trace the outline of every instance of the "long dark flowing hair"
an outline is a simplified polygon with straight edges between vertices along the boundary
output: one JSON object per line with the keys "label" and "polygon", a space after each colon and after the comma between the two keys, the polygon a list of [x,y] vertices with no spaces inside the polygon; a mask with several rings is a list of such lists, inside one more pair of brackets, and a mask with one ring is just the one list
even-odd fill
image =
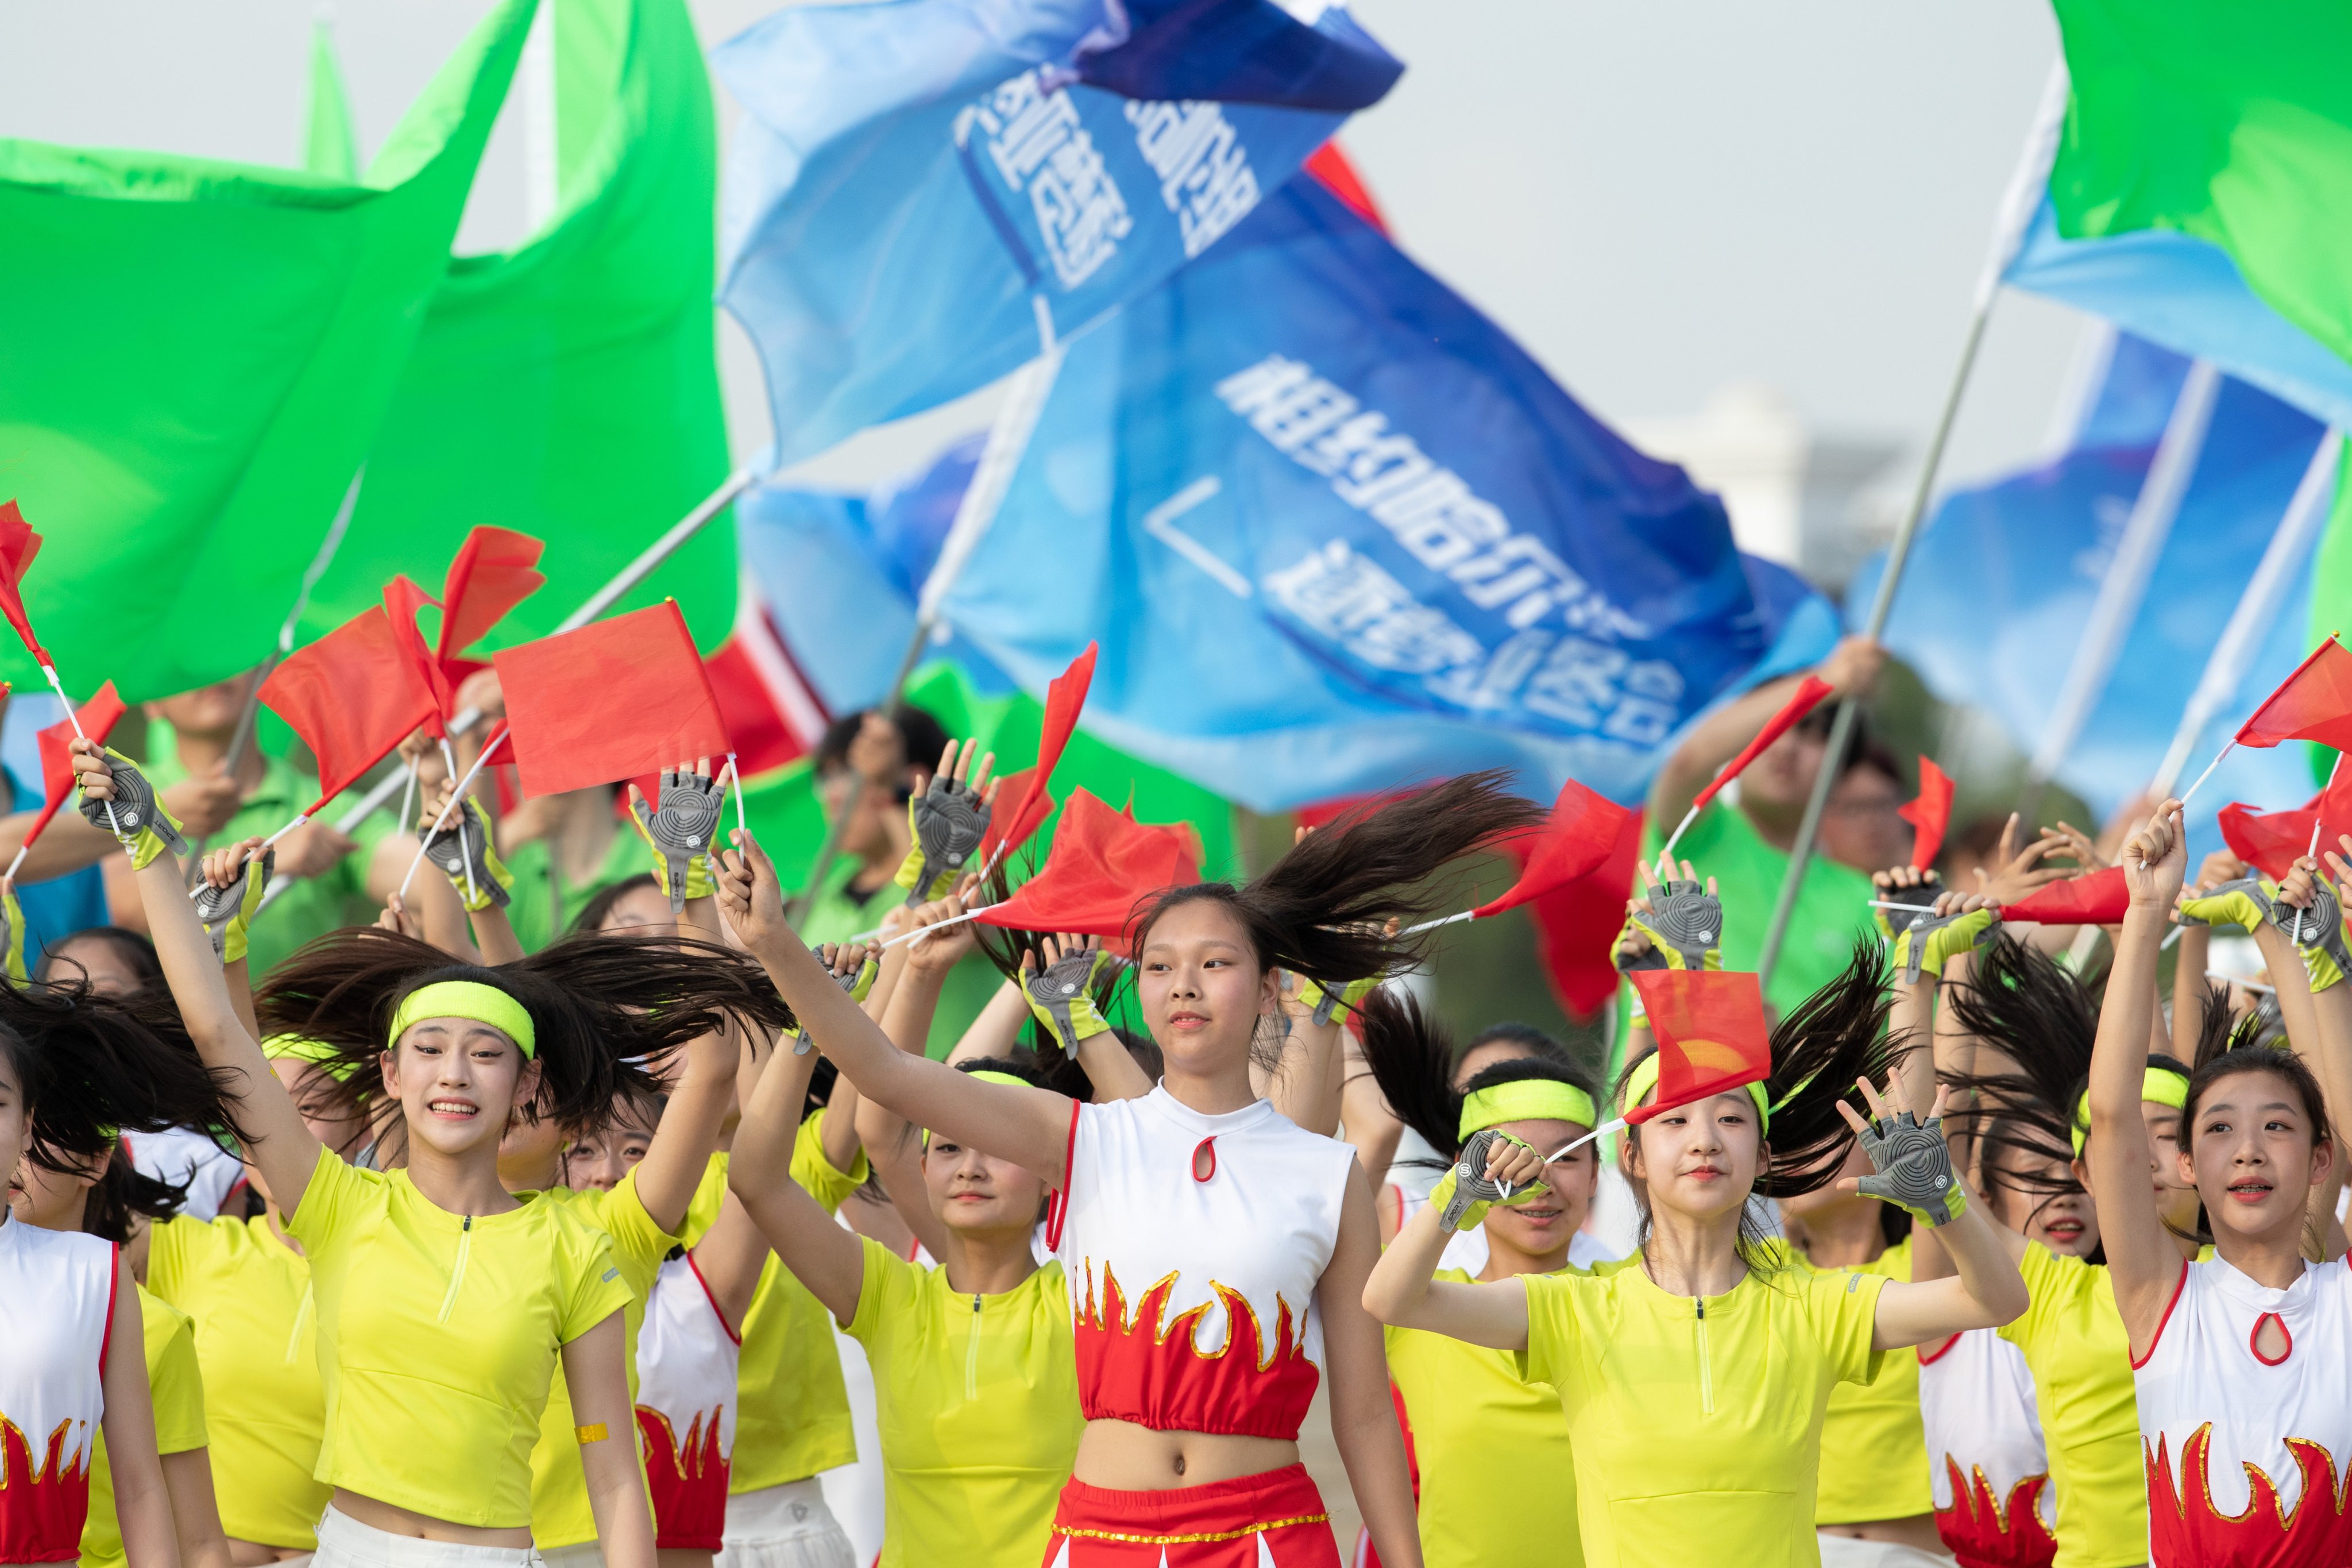
{"label": "long dark flowing hair", "polygon": [[409,994],[443,981],[472,981],[505,992],[531,1015],[541,1076],[537,1097],[517,1113],[578,1130],[606,1118],[617,1094],[649,1098],[658,1092],[648,1068],[708,1032],[747,1026],[772,1035],[793,1027],[793,1016],[756,963],[716,942],[667,935],[583,933],[566,937],[537,953],[495,968],[453,962],[441,951],[404,934],[354,927],[316,939],[278,967],[254,997],[264,1034],[298,1036],[327,1047],[321,1071],[309,1075],[306,1110],[332,1117],[386,1121],[378,1063],[390,1044],[391,1023]]}
{"label": "long dark flowing hair", "polygon": [[[2053,1152],[2071,1153],[2078,1100],[2087,1081],[2097,1024],[2097,1006],[2078,978],[2052,957],[2004,932],[1979,952],[1972,982],[1946,984],[1941,999],[1961,1026],[2010,1058],[2007,1068],[1938,1075],[1952,1093],[1950,1119],[1973,1133],[1982,1146],[1986,1170],[2022,1194],[2046,1195],[2081,1189],[2070,1175],[2063,1182],[2023,1173]],[[2017,1154],[2023,1164],[2000,1159],[2003,1154]]]}
{"label": "long dark flowing hair", "polygon": [[55,1173],[71,1175],[86,1172],[116,1151],[120,1131],[159,1132],[180,1127],[217,1130],[241,1139],[234,1101],[222,1091],[222,1079],[202,1062],[168,994],[100,994],[79,979],[72,984],[0,985],[0,1054],[26,1100],[31,1136],[30,1159]]}
{"label": "long dark flowing hair", "polygon": [[[1458,1054],[1451,1032],[1423,1008],[1416,998],[1390,985],[1370,993],[1358,1009],[1365,1062],[1388,1105],[1400,1121],[1443,1156],[1457,1155],[1461,1148],[1460,1123],[1464,1102],[1470,1092],[1504,1083],[1538,1079],[1569,1084],[1599,1100],[1600,1089],[1587,1075],[1563,1060],[1532,1056],[1502,1060],[1484,1068],[1458,1090],[1452,1082]],[[1452,1163],[1449,1157],[1436,1162],[1440,1168]]]}

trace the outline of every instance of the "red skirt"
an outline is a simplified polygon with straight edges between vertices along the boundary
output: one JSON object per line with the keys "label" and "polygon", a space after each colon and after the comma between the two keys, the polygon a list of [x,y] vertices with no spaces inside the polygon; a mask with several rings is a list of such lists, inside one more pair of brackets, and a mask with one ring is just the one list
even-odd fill
{"label": "red skirt", "polygon": [[1062,1489],[1044,1568],[1159,1568],[1164,1559],[1167,1568],[1258,1568],[1269,1561],[1279,1568],[1339,1568],[1339,1559],[1325,1506],[1304,1465],[1296,1464],[1266,1473],[1190,1488],[1140,1491],[1101,1489],[1073,1479]]}

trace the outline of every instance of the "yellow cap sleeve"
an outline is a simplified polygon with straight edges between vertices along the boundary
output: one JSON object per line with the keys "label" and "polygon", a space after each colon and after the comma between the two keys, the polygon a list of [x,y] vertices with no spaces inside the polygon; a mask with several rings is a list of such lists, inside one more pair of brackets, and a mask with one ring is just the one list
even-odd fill
{"label": "yellow cap sleeve", "polygon": [[847,1173],[835,1168],[824,1153],[821,1127],[828,1110],[821,1108],[805,1118],[796,1133],[790,1168],[791,1178],[811,1194],[828,1214],[836,1213],[841,1204],[870,1174],[870,1165],[861,1146]]}
{"label": "yellow cap sleeve", "polygon": [[151,1295],[142,1300],[158,1455],[168,1455],[205,1447],[208,1443],[202,1378],[195,1352],[191,1318]]}
{"label": "yellow cap sleeve", "polygon": [[1518,1277],[1527,1294],[1528,1347],[1515,1353],[1516,1371],[1523,1382],[1556,1386],[1576,1363],[1580,1352],[1581,1327],[1574,1300],[1575,1284],[1559,1276],[1526,1275]]}
{"label": "yellow cap sleeve", "polygon": [[628,1305],[633,1294],[624,1279],[611,1242],[604,1233],[574,1223],[569,1228],[572,1239],[566,1252],[571,1272],[570,1289],[556,1336],[560,1344],[570,1343]]}
{"label": "yellow cap sleeve", "polygon": [[1886,1352],[1873,1348],[1878,1300],[1890,1281],[1883,1276],[1856,1271],[1825,1270],[1801,1277],[1811,1317],[1826,1361],[1835,1381],[1868,1386],[1877,1376]]}
{"label": "yellow cap sleeve", "polygon": [[913,1305],[919,1291],[920,1267],[910,1260],[900,1258],[872,1237],[861,1237],[863,1268],[856,1311],[843,1331],[874,1352],[878,1336],[887,1332],[891,1320]]}
{"label": "yellow cap sleeve", "polygon": [[309,1181],[296,1208],[285,1219],[286,1230],[313,1251],[331,1247],[352,1223],[362,1189],[369,1185],[369,1177],[383,1180],[376,1173],[361,1173],[322,1144]]}
{"label": "yellow cap sleeve", "polygon": [[593,1217],[609,1238],[623,1277],[637,1298],[648,1297],[664,1261],[672,1248],[680,1244],[681,1234],[664,1231],[645,1206],[635,1181],[636,1172],[633,1167],[608,1194],[598,1194],[603,1198]]}

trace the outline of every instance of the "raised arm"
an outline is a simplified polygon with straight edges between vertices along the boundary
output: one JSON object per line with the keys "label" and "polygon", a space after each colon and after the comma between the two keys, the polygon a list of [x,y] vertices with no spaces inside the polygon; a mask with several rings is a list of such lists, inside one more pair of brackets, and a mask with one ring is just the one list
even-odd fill
{"label": "raised arm", "polygon": [[[1383,1324],[1439,1333],[1468,1342],[1513,1352],[1528,1348],[1528,1319],[1523,1276],[1488,1283],[1461,1283],[1432,1279],[1451,1235],[1442,1225],[1445,1196],[1457,1175],[1450,1173],[1424,1206],[1409,1219],[1368,1273],[1361,1299],[1363,1309]],[[1522,1187],[1541,1177],[1541,1159],[1524,1146],[1497,1142],[1489,1152],[1486,1175]],[[1464,1215],[1465,1225],[1473,1223],[1480,1209],[1475,1207]]]}
{"label": "raised arm", "polygon": [[733,1028],[703,1035],[686,1046],[684,1072],[672,1090],[643,1158],[635,1170],[636,1192],[648,1215],[660,1229],[676,1235],[682,1226],[715,1149],[734,1087],[739,1054]]}
{"label": "raised arm", "polygon": [[[1649,819],[1663,836],[1682,820],[1699,791],[1757,735],[1794,693],[1802,673],[1766,682],[1701,719],[1661,766],[1650,793]],[[1853,637],[1843,640],[1814,673],[1843,695],[1867,689],[1885,660],[1885,650],[1867,638]]]}
{"label": "raised arm", "polygon": [[945,1058],[950,1066],[967,1060],[982,1058],[1009,1058],[1019,1045],[1020,1029],[1031,1016],[1026,997],[1018,984],[1009,980],[1002,984]]}
{"label": "raised arm", "polygon": [[117,1257],[113,1314],[109,1324],[101,1371],[104,1431],[119,1523],[130,1568],[180,1568],[175,1521],[158,1453],[151,1390],[143,1350],[143,1329],[139,1300],[127,1261]]}
{"label": "raised arm", "polygon": [[1056,1188],[1066,1184],[1072,1110],[1069,1100],[1039,1089],[985,1082],[939,1063],[902,1053],[838,984],[784,921],[781,890],[773,867],[751,836],[738,829],[720,877],[719,908],[747,950],[760,962],[820,1047],[858,1088],[913,1121],[1033,1171]]}
{"label": "raised arm", "polygon": [[[2330,1125],[2338,1129],[2352,1128],[2352,988],[2322,950],[2314,951],[2313,964],[2321,973],[2305,973],[2317,1037],[2309,1048],[2301,1041],[2293,1042],[2297,1051],[2313,1068],[2323,1088]],[[2339,836],[2343,853],[2329,849],[2326,857],[2335,875],[2339,917],[2343,900],[2352,894],[2352,865],[2345,858],[2352,855],[2352,836]],[[2317,868],[2307,859],[2299,861],[2290,887],[2299,879],[2316,876]],[[2344,1154],[2339,1151],[2337,1163],[2341,1166]],[[2283,999],[2287,987],[2279,986]],[[2282,888],[2283,900],[2289,889]]]}
{"label": "raised arm", "polygon": [[762,1068],[736,1133],[729,1164],[729,1189],[785,1267],[844,1324],[854,1315],[862,1281],[863,1256],[858,1236],[843,1227],[790,1176],[793,1148],[815,1058],[786,1049],[773,1055]]}
{"label": "raised arm", "polygon": [[1349,1169],[1337,1245],[1317,1287],[1327,1356],[1332,1373],[1329,1384],[1329,1426],[1381,1563],[1401,1568],[1417,1568],[1422,1560],[1409,1466],[1390,1393],[1381,1326],[1366,1309],[1367,1282],[1381,1251],[1371,1188],[1359,1169]]}
{"label": "raised arm", "polygon": [[[231,1000],[226,975],[197,918],[173,857],[159,850],[136,874],[141,899],[167,984],[201,1058],[220,1077],[224,1093],[239,1100],[239,1119],[250,1138],[247,1150],[285,1213],[298,1210],[321,1149]],[[72,759],[84,796],[96,800],[114,800],[115,785],[109,764],[94,743],[79,739],[71,743]]]}
{"label": "raised arm", "polygon": [[2130,898],[2096,1029],[2089,1084],[2089,1178],[2117,1303],[2136,1357],[2151,1346],[2182,1268],[2180,1253],[2162,1222],[2148,1176],[2148,1146],[2141,1104],[2159,951],[2186,870],[2186,857],[2178,801],[2167,801],[2126,841],[2122,861]]}
{"label": "raised arm", "polygon": [[1319,1023],[1315,1016],[1323,995],[1319,986],[1312,989],[1297,975],[1285,973],[1280,1005],[1287,1026],[1277,1065],[1261,1089],[1285,1116],[1305,1130],[1328,1137],[1338,1137],[1340,1129],[1345,1062],[1341,1008],[1332,1007]]}

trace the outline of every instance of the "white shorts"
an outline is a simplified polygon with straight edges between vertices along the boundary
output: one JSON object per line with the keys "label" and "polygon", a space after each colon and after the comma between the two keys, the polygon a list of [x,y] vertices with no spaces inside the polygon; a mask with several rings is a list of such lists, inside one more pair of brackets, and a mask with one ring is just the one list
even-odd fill
{"label": "white shorts", "polygon": [[565,1546],[538,1549],[538,1556],[544,1568],[604,1568],[604,1561],[600,1542],[591,1541]]}
{"label": "white shorts", "polygon": [[825,1502],[821,1485],[814,1477],[729,1496],[721,1548],[714,1560],[714,1568],[856,1568],[851,1542]]}
{"label": "white shorts", "polygon": [[1818,1536],[1822,1568],[1953,1568],[1954,1557],[1899,1543],[1823,1534]]}
{"label": "white shorts", "polygon": [[359,1521],[329,1504],[317,1527],[318,1547],[310,1561],[312,1568],[538,1568],[541,1559],[534,1549],[478,1546],[397,1536]]}

